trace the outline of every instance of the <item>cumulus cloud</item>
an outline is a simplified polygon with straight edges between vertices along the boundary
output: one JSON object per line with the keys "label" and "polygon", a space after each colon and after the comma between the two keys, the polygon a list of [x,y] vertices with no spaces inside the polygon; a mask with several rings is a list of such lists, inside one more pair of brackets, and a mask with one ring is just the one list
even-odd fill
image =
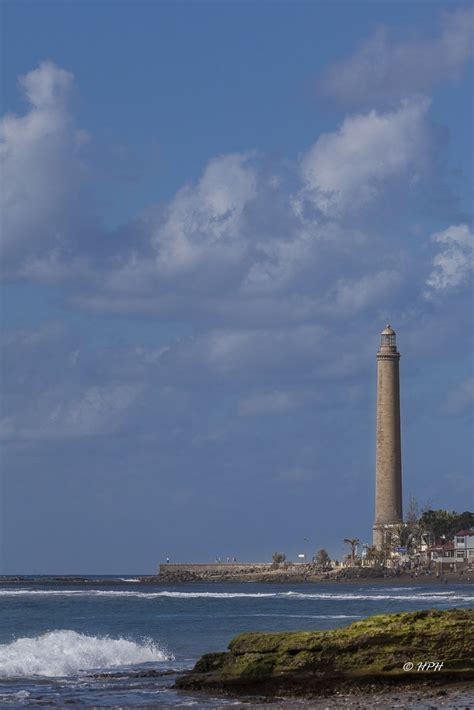
{"label": "cumulus cloud", "polygon": [[61,107],[65,109],[70,97],[74,81],[73,76],[70,72],[58,67],[50,61],[46,61],[41,63],[37,69],[33,70],[19,79],[19,83],[32,106],[38,109],[50,109],[54,111]]}
{"label": "cumulus cloud", "polygon": [[378,106],[390,104],[408,96],[429,91],[437,84],[443,81],[454,81],[459,78],[466,63],[474,52],[473,34],[474,24],[474,10],[470,7],[443,14],[439,31],[436,37],[411,39],[398,42],[390,40],[386,28],[380,27],[371,38],[361,44],[351,57],[328,67],[318,82],[320,93],[345,106]]}
{"label": "cumulus cloud", "polygon": [[[413,109],[413,133],[403,127],[412,118],[411,107],[400,109],[401,118],[396,114],[380,120],[391,124],[385,139],[396,144],[398,164],[381,167],[379,157],[382,141],[369,140],[358,148],[359,164],[353,164],[349,140],[336,134],[328,137],[333,147],[322,155],[319,144],[302,158],[302,172],[309,178],[297,192],[292,194],[281,180],[277,185],[252,155],[232,154],[212,159],[197,182],[186,186],[166,205],[150,210],[144,219],[141,232],[147,235],[146,240],[114,257],[103,270],[100,285],[78,295],[77,301],[82,307],[101,312],[153,313],[169,317],[180,317],[191,309],[195,318],[229,323],[261,326],[265,323],[300,322],[322,315],[357,312],[365,307],[370,297],[383,289],[384,277],[395,287],[394,268],[388,269],[386,243],[384,263],[379,262],[378,236],[338,221],[343,208],[353,216],[365,210],[361,199],[356,205],[350,201],[359,193],[374,202],[384,189],[387,176],[409,173],[410,167],[422,169],[425,144],[421,128],[423,109],[418,105]],[[352,281],[355,297],[349,299],[344,295],[340,272]],[[339,189],[329,197],[311,186],[310,181]],[[307,216],[307,203],[316,203],[327,213]],[[351,137],[359,142],[363,127]],[[335,168],[332,157],[341,162]]]}
{"label": "cumulus cloud", "polygon": [[[391,311],[406,284],[408,255],[400,256],[400,241],[396,233],[385,224],[383,236],[365,215],[397,185],[430,184],[429,165],[433,148],[428,120],[429,100],[418,97],[402,101],[395,109],[348,116],[337,130],[322,135],[296,161],[267,168],[255,152],[234,153],[211,158],[198,179],[185,185],[166,203],[153,206],[129,225],[123,225],[119,240],[110,239],[103,254],[90,239],[74,238],[77,233],[73,206],[63,203],[63,192],[82,181],[80,152],[82,140],[76,129],[70,105],[73,76],[47,62],[20,81],[32,106],[25,118],[9,117],[4,156],[9,170],[30,187],[31,210],[13,210],[24,190],[21,183],[9,207],[9,240],[23,246],[16,273],[25,279],[57,283],[77,279],[73,305],[96,312],[120,314],[139,313],[201,324],[203,334],[164,352],[176,358],[176,371],[182,373],[198,362],[223,376],[252,367],[261,374],[270,363],[271,372],[283,372],[289,361],[302,365],[318,361],[325,372],[336,375],[351,372],[351,358],[326,363],[320,352],[328,345],[327,329],[332,320]],[[447,280],[446,247],[443,261],[436,262],[439,283]],[[455,259],[458,265],[465,246],[457,240]],[[40,147],[54,138],[50,153],[42,154]],[[29,125],[38,125],[37,140],[31,140]],[[60,130],[50,138],[48,131],[56,120]],[[39,169],[46,170],[47,181],[34,178]],[[36,231],[20,220],[35,218]],[[67,410],[59,410],[64,421],[68,421]],[[53,225],[62,224],[60,236]]]}
{"label": "cumulus cloud", "polygon": [[91,215],[90,204],[82,191],[85,173],[81,155],[83,136],[76,128],[71,108],[72,75],[50,63],[43,63],[20,81],[32,108],[24,117],[5,117],[3,152],[10,192],[5,208],[6,240],[11,246],[16,275],[29,280],[56,284],[75,282],[74,305],[97,312],[154,314],[169,318],[193,317],[217,327],[232,326],[240,333],[250,327],[298,325],[317,319],[355,314],[370,306],[370,301],[385,292],[391,299],[402,281],[396,261],[397,246],[379,245],[377,231],[366,221],[358,228],[367,207],[373,208],[395,183],[414,185],[429,179],[426,169],[431,149],[427,99],[418,98],[402,102],[395,110],[349,116],[335,132],[324,134],[292,165],[286,161],[267,170],[261,156],[253,152],[226,154],[210,159],[198,180],[183,186],[168,202],[155,205],[120,230],[119,238],[103,234],[98,247],[97,232],[84,223],[84,215]]}
{"label": "cumulus cloud", "polygon": [[346,118],[337,131],[321,135],[317,141],[301,160],[301,174],[306,186],[304,195],[312,200],[323,213],[329,215],[346,210],[357,212],[363,206],[376,198],[389,180],[402,176],[412,182],[417,182],[421,176],[429,149],[429,131],[425,119],[430,103],[425,97],[405,101],[394,111],[384,112],[375,111]]}
{"label": "cumulus cloud", "polygon": [[20,78],[20,85],[31,107],[25,116],[5,115],[0,124],[0,155],[2,175],[2,194],[1,198],[3,267],[15,271],[26,257],[34,262],[44,259],[48,249],[62,249],[84,225],[84,205],[82,201],[85,176],[84,166],[79,155],[88,136],[75,127],[71,105],[74,83],[73,75],[50,62],[43,62],[38,68]]}
{"label": "cumulus cloud", "polygon": [[434,257],[432,263],[432,270],[426,281],[428,288],[426,294],[429,296],[435,293],[440,293],[452,290],[462,286],[467,282],[474,267],[474,234],[467,224],[451,225],[446,230],[433,234],[431,238],[433,242],[439,246],[439,251]]}
{"label": "cumulus cloud", "polygon": [[256,174],[250,163],[250,156],[245,154],[229,154],[214,159],[209,162],[197,186],[187,186],[181,189],[168,207],[165,223],[157,228],[151,239],[152,245],[156,251],[158,268],[162,271],[173,272],[190,269],[203,259],[210,260],[216,259],[234,261],[240,258],[242,245],[243,214],[246,206],[256,195]]}

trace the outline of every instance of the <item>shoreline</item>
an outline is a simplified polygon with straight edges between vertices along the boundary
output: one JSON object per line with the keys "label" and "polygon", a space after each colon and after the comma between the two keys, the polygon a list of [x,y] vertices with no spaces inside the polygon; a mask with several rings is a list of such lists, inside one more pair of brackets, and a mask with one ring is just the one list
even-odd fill
{"label": "shoreline", "polygon": [[41,585],[45,586],[53,584],[98,586],[148,585],[189,585],[215,583],[236,584],[276,584],[281,585],[304,584],[313,584],[328,585],[333,584],[344,586],[391,586],[410,587],[430,585],[438,585],[442,588],[453,584],[460,585],[474,585],[474,573],[464,574],[448,572],[438,578],[434,575],[425,575],[411,576],[411,574],[370,576],[358,576],[342,577],[293,573],[282,571],[267,573],[245,573],[201,575],[191,576],[179,574],[143,575],[134,577],[133,581],[118,577],[93,578],[89,576],[75,575],[57,575],[33,577],[18,575],[0,576],[0,585]]}
{"label": "shoreline", "polygon": [[447,573],[441,577],[422,575],[412,577],[408,575],[352,576],[330,577],[307,574],[299,574],[273,573],[269,574],[255,573],[257,574],[197,576],[193,577],[185,575],[170,575],[142,578],[143,583],[172,584],[225,583],[230,584],[235,583],[242,584],[251,583],[288,585],[295,584],[346,585],[351,586],[358,585],[377,586],[414,586],[437,585],[444,587],[453,584],[474,585],[474,573],[467,575],[462,575],[458,573]]}

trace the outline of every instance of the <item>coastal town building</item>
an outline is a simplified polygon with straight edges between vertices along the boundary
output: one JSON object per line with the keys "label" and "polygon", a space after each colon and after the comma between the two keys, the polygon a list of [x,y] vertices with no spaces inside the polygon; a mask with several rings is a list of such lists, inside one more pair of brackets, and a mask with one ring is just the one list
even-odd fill
{"label": "coastal town building", "polygon": [[455,555],[457,560],[462,560],[468,564],[474,565],[474,529],[467,530],[462,530],[456,533],[454,540]]}
{"label": "coastal town building", "polygon": [[470,568],[474,567],[474,529],[458,531],[453,540],[441,545],[431,546],[426,551],[426,561],[429,566],[441,571],[458,571],[459,569]]}
{"label": "coastal town building", "polygon": [[441,545],[433,546],[428,548],[426,551],[426,562],[428,567],[433,568],[440,572],[445,571],[452,571],[455,567],[455,557],[454,544],[452,541]]}
{"label": "coastal town building", "polygon": [[380,348],[377,354],[377,406],[375,519],[373,530],[373,545],[379,550],[384,549],[391,541],[393,528],[402,522],[402,479],[401,454],[399,362],[401,356],[397,349],[395,330],[388,324],[381,334]]}

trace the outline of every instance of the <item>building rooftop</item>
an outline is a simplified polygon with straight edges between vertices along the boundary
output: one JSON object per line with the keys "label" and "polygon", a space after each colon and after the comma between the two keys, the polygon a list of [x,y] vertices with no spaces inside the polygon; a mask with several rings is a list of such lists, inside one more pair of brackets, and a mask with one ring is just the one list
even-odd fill
{"label": "building rooftop", "polygon": [[433,546],[428,548],[427,551],[447,551],[454,550],[454,542],[450,542],[443,545],[439,545]]}

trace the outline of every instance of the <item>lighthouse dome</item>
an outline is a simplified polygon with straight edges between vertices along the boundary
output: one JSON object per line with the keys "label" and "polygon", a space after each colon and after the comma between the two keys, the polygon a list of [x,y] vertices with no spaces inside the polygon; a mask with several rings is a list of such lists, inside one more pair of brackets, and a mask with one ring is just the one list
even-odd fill
{"label": "lighthouse dome", "polygon": [[390,324],[387,324],[383,331],[381,333],[381,350],[387,352],[387,351],[396,352],[396,334]]}

